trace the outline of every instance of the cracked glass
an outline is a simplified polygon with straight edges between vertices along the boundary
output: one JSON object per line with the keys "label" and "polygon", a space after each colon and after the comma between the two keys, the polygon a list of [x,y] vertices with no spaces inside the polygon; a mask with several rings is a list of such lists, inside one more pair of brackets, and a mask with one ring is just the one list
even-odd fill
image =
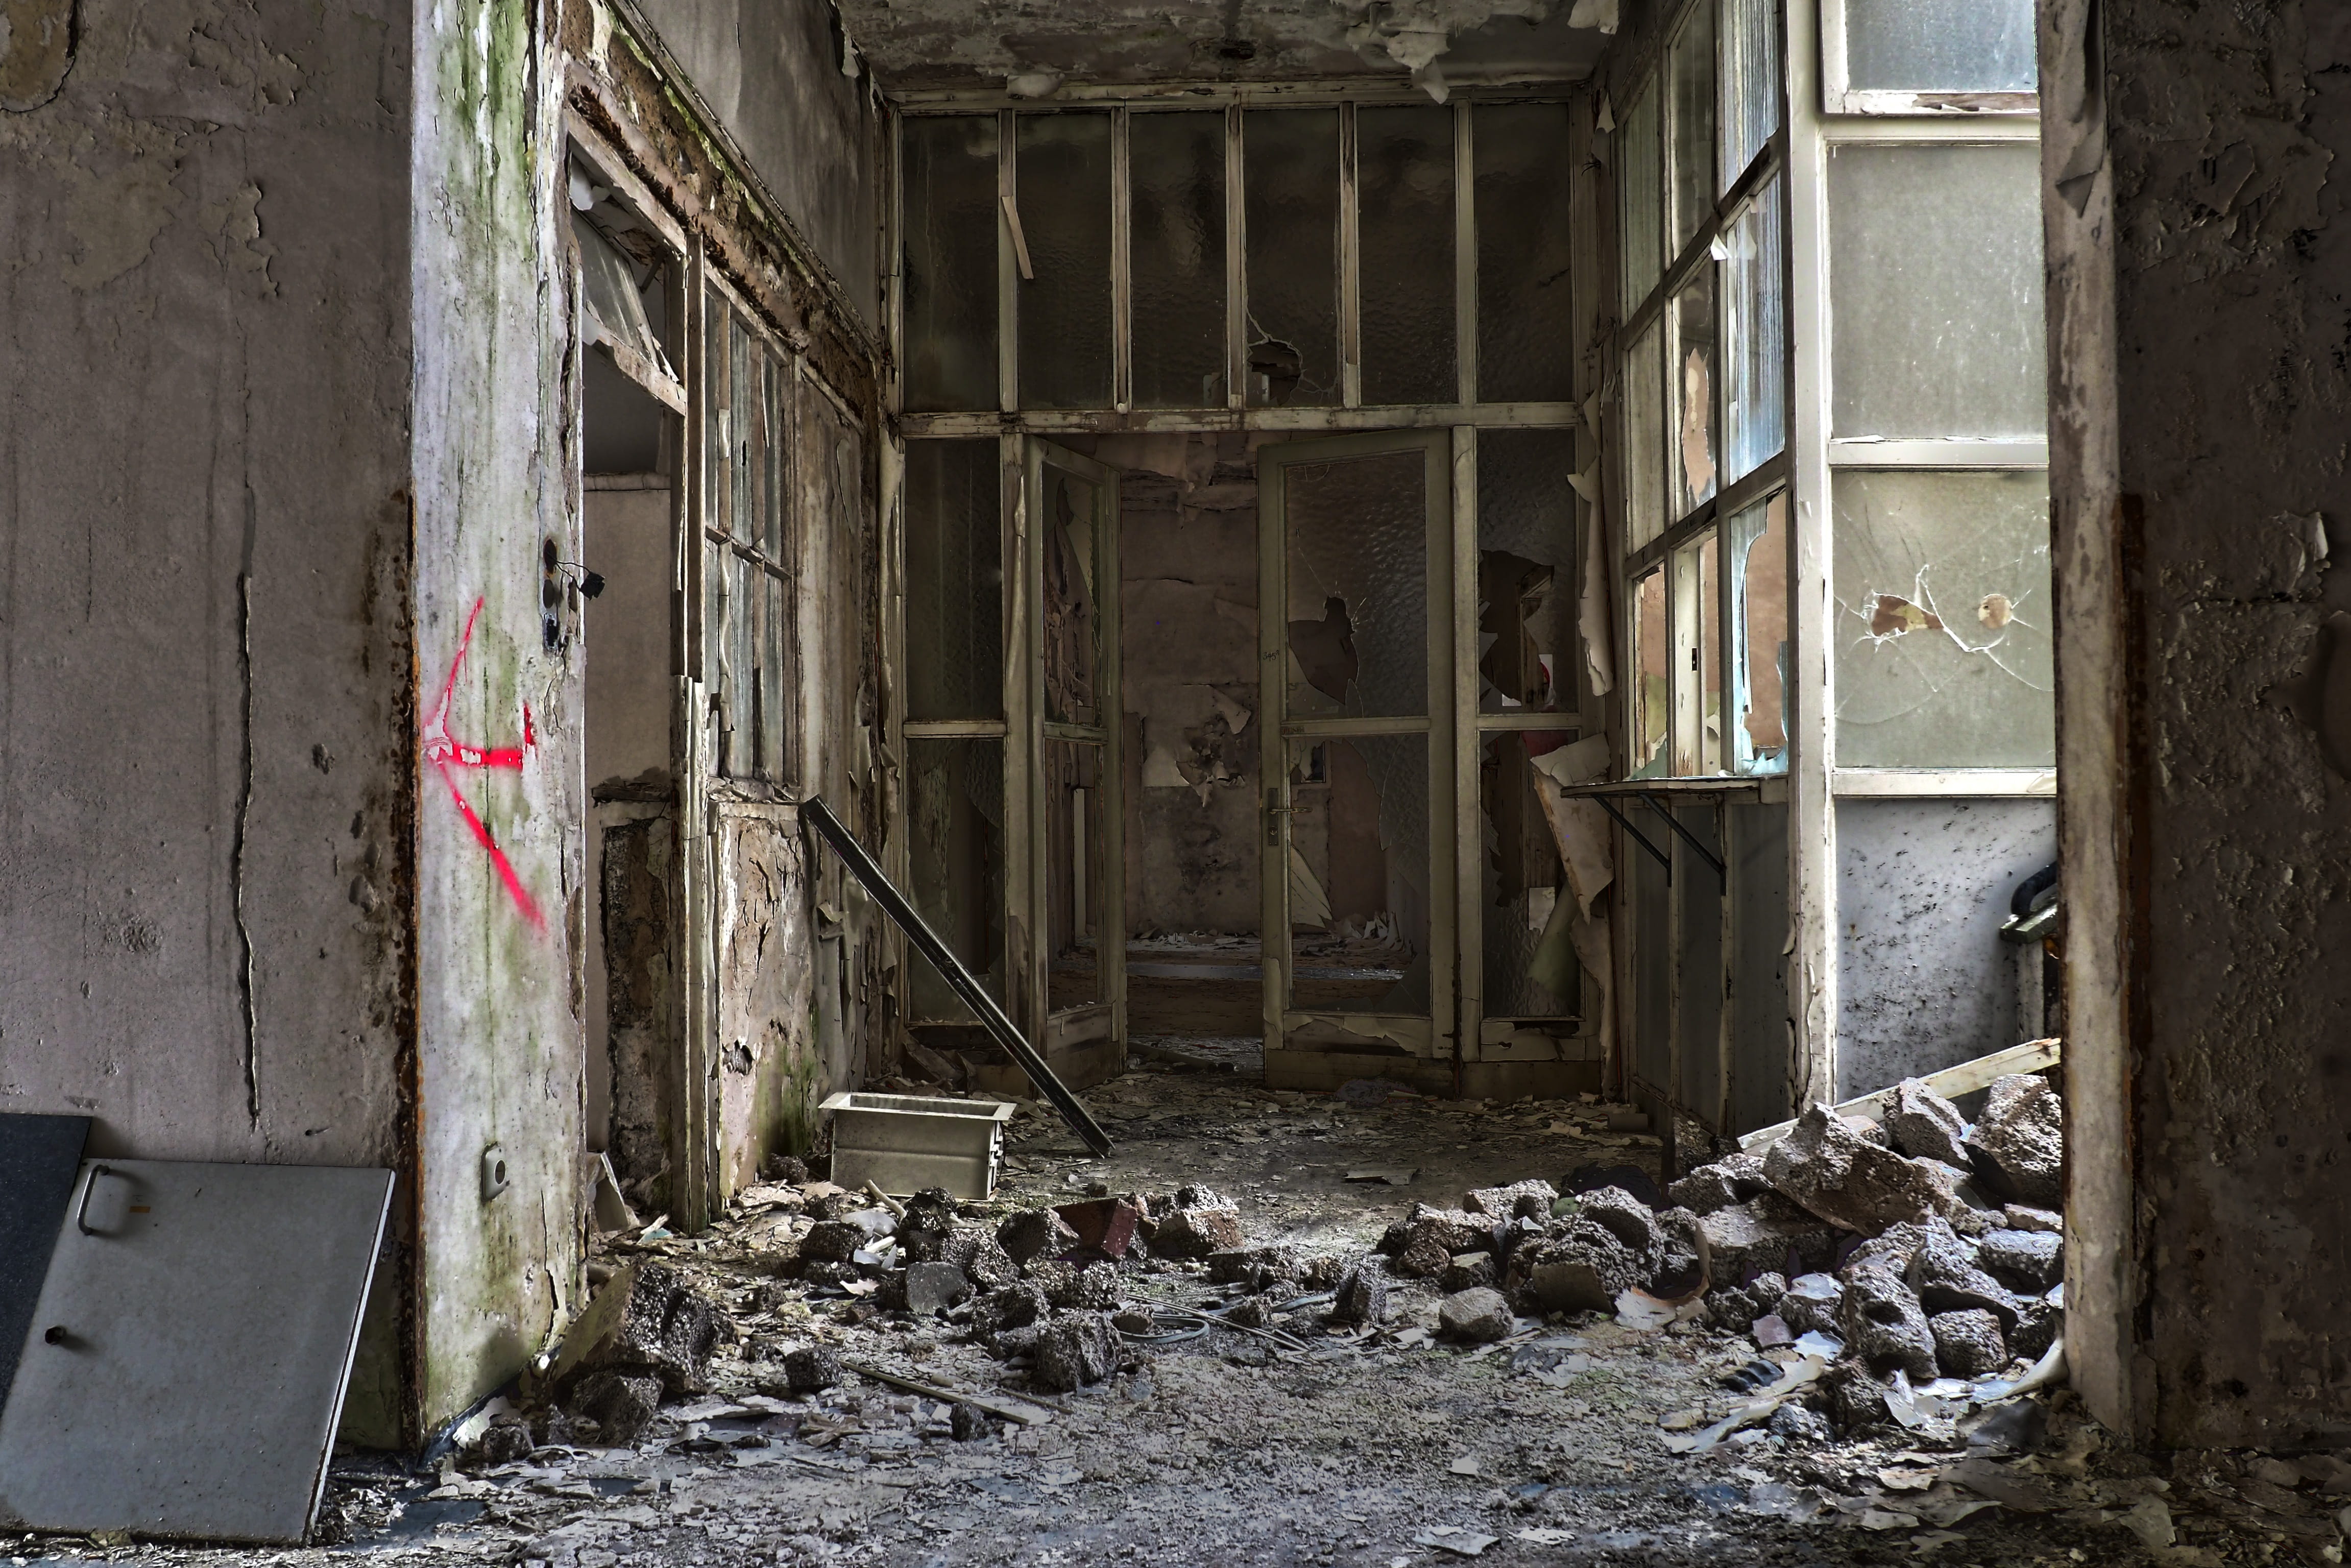
{"label": "cracked glass", "polygon": [[1667,364],[1674,417],[1668,455],[1670,517],[1677,521],[1716,495],[1719,476],[1715,391],[1718,361],[1713,267],[1702,264],[1669,303],[1667,318],[1668,327]]}
{"label": "cracked glass", "polygon": [[1423,716],[1429,711],[1428,524],[1425,456],[1418,450],[1287,465],[1283,475],[1290,663],[1289,713],[1293,716]]}
{"label": "cracked glass", "polygon": [[1724,231],[1722,264],[1726,350],[1723,358],[1723,483],[1732,483],[1750,473],[1782,449],[1786,440],[1786,365],[1787,334],[1779,182],[1774,177]]}
{"label": "cracked glass", "polygon": [[1577,601],[1575,496],[1567,480],[1573,468],[1574,433],[1569,429],[1495,429],[1479,431],[1477,448],[1478,490],[1479,710],[1489,713],[1546,712],[1576,706],[1573,672]]}
{"label": "cracked glass", "polygon": [[1716,25],[1712,0],[1702,0],[1691,9],[1668,47],[1666,69],[1670,110],[1671,227],[1667,256],[1669,261],[1712,219],[1718,190],[1716,177]]}
{"label": "cracked glass", "polygon": [[2053,765],[2053,687],[2047,486],[2041,470],[1912,472],[1844,469],[1834,475],[1834,620],[1836,704],[1834,755],[1839,767],[1940,768],[2044,768]]}
{"label": "cracked glass", "polygon": [[1729,685],[1734,719],[1728,731],[1731,771],[1745,775],[1784,773],[1788,765],[1783,693],[1787,671],[1787,493],[1782,491],[1737,515],[1726,528],[1724,548],[1731,634]]}

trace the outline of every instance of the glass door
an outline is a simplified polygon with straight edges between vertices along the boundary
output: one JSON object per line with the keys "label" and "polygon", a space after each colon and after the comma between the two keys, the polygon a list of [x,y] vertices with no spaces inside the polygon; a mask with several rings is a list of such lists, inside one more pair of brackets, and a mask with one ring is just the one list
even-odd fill
{"label": "glass door", "polygon": [[1261,838],[1267,1082],[1322,1087],[1353,1076],[1452,1077],[1456,1054],[1454,587],[1449,432],[1433,430],[1272,444],[1259,448],[1261,713],[1264,832]]}

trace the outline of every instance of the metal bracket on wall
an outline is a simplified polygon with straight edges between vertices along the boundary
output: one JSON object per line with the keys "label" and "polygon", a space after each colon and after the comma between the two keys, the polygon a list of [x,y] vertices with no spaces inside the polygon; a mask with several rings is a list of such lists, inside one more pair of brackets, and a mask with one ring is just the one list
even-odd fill
{"label": "metal bracket on wall", "polygon": [[1662,851],[1645,835],[1605,797],[1594,795],[1590,797],[1626,831],[1628,835],[1654,858],[1663,867],[1667,881],[1670,883],[1672,877],[1672,862],[1670,856]]}
{"label": "metal bracket on wall", "polygon": [[1067,1124],[1098,1157],[1107,1155],[1113,1143],[1074,1093],[1053,1074],[1041,1054],[1020,1033],[992,998],[922,918],[910,901],[890,881],[878,864],[819,797],[810,797],[801,807],[808,819],[917,950],[929,960],[996,1040],[1017,1062]]}
{"label": "metal bracket on wall", "polygon": [[1655,795],[1644,791],[1639,798],[1651,810],[1663,818],[1669,829],[1690,847],[1692,851],[1714,869],[1722,883],[1727,888],[1727,866],[1725,862],[1710,851],[1686,828]]}

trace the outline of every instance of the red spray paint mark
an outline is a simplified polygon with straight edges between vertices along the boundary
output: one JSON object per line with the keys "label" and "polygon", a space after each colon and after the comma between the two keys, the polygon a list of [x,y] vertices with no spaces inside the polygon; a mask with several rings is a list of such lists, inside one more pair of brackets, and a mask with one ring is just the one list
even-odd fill
{"label": "red spray paint mark", "polygon": [[484,601],[477,597],[457,652],[450,666],[440,700],[423,727],[424,756],[437,768],[457,810],[486,854],[522,915],[535,929],[545,930],[544,916],[524,886],[506,853],[459,787],[454,768],[490,768],[520,771],[527,749],[537,743],[528,705],[523,705],[523,744],[510,747],[479,747],[460,742],[448,736],[447,718],[459,670],[466,655]]}

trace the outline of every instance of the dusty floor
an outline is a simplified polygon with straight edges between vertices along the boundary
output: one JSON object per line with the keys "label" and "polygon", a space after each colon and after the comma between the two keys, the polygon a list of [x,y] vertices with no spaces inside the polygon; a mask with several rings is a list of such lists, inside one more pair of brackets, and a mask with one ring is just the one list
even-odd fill
{"label": "dusty floor", "polygon": [[[1090,1563],[1419,1565],[1448,1563],[1683,1564],[2263,1563],[2341,1560],[2332,1509],[2287,1470],[2264,1480],[2231,1456],[2189,1456],[2167,1483],[2144,1458],[2108,1452],[2058,1394],[2039,1454],[1977,1471],[2010,1507],[1933,1478],[1963,1455],[1948,1426],[1869,1444],[1792,1448],[1757,1428],[1696,1458],[1668,1453],[1661,1422],[1686,1427],[1738,1402],[1718,1380],[1754,1358],[1751,1345],[1689,1322],[1645,1331],[1599,1318],[1527,1325],[1515,1342],[1468,1354],[1427,1341],[1437,1294],[1399,1281],[1395,1322],[1375,1337],[1328,1333],[1303,1310],[1287,1326],[1311,1347],[1299,1354],[1221,1327],[1190,1342],[1134,1348],[1134,1369],[1072,1396],[1042,1396],[940,1322],[850,1322],[855,1304],[772,1280],[758,1243],[775,1216],[737,1216],[710,1237],[632,1244],[684,1267],[726,1303],[744,1336],[715,1366],[712,1397],[665,1411],[636,1450],[549,1450],[478,1477],[348,1456],[337,1464],[325,1515],[340,1543],[298,1551],[192,1550],[72,1539],[0,1540],[0,1557],[53,1562],[320,1563],[344,1560],[604,1565]],[[1260,1089],[1241,1074],[1146,1064],[1087,1096],[1118,1145],[1099,1162],[1036,1107],[1019,1118],[1000,1211],[1081,1196],[1206,1183],[1238,1201],[1252,1240],[1359,1256],[1415,1198],[1453,1205],[1466,1188],[1602,1164],[1655,1166],[1654,1140],[1605,1131],[1604,1107],[1572,1102],[1492,1107],[1397,1098],[1377,1107]],[[772,1356],[809,1339],[928,1384],[1020,1398],[1046,1419],[957,1443],[943,1406],[856,1377],[812,1401],[786,1398]],[[1221,1297],[1195,1266],[1127,1270],[1129,1300],[1194,1307]],[[1345,1179],[1374,1166],[1416,1173],[1403,1186]]]}

